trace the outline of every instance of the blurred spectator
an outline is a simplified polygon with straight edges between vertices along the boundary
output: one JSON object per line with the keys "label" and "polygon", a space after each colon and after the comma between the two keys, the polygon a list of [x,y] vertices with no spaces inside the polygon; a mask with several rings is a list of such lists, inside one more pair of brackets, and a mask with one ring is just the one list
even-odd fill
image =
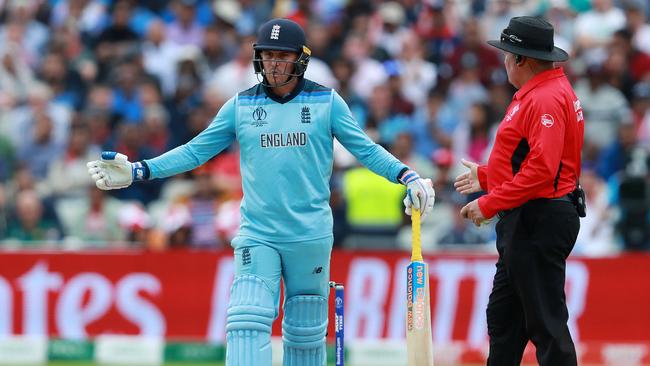
{"label": "blurred spectator", "polygon": [[578,15],[575,26],[575,39],[577,46],[582,49],[586,49],[605,46],[610,40],[614,32],[624,27],[626,21],[624,12],[619,8],[615,7],[612,0],[591,0],[592,9]]}
{"label": "blurred spectator", "polygon": [[146,143],[154,155],[160,155],[175,146],[173,139],[168,130],[169,114],[161,104],[155,104],[148,107],[144,110],[143,126]]}
{"label": "blurred spectator", "polygon": [[100,0],[72,0],[68,1],[56,1],[52,9],[50,21],[52,25],[56,28],[67,26],[74,26],[80,33],[84,34],[88,37],[96,37],[102,29],[107,25],[109,18],[106,7],[105,2]]}
{"label": "blurred spectator", "polygon": [[39,76],[50,88],[52,92],[52,102],[63,104],[71,109],[80,109],[83,104],[86,93],[86,88],[79,74],[73,69],[69,68],[66,62],[66,58],[63,53],[55,51],[51,51],[44,56]]}
{"label": "blurred spectator", "polygon": [[618,193],[617,197],[620,210],[620,218],[617,224],[617,230],[621,236],[625,250],[650,250],[650,186],[649,182],[650,160],[650,155],[647,149],[640,148],[636,148],[631,152],[629,161],[624,172],[620,173],[619,180]]}
{"label": "blurred spectator", "polygon": [[623,123],[618,129],[618,136],[616,140],[612,142],[602,150],[602,154],[599,159],[599,164],[597,168],[598,175],[607,180],[614,175],[624,170],[631,160],[632,153],[636,147],[636,129],[633,123]]}
{"label": "blurred spectator", "polygon": [[401,114],[409,116],[413,114],[415,107],[413,103],[404,97],[402,85],[404,84],[402,78],[402,66],[399,62],[391,61],[387,61],[383,63],[388,75],[387,85],[391,95],[391,102],[390,109],[397,114]]}
{"label": "blurred spectator", "polygon": [[20,45],[20,52],[16,54],[32,67],[37,65],[49,39],[50,34],[46,26],[35,19],[35,13],[39,2],[33,1],[7,1],[8,11],[7,22],[0,30],[0,38],[2,44],[13,43]]}
{"label": "blurred spectator", "polygon": [[77,197],[62,199],[56,205],[57,211],[66,230],[66,241],[80,241],[86,245],[101,246],[108,247],[114,242],[125,241],[127,232],[119,221],[120,213],[123,203],[117,199],[109,196],[107,192],[97,189],[91,181],[85,181],[85,187],[86,195]]}
{"label": "blurred spectator", "polygon": [[416,32],[425,42],[426,55],[428,59],[435,63],[440,63],[455,46],[457,42],[456,34],[448,21],[443,8],[442,1],[423,2],[422,9],[419,13],[414,28]]}
{"label": "blurred spectator", "polygon": [[112,112],[119,116],[125,123],[140,123],[142,119],[142,107],[141,100],[138,89],[139,84],[143,81],[143,75],[138,73],[137,67],[134,63],[126,62],[116,68],[115,83],[113,88],[112,103]]}
{"label": "blurred spectator", "polygon": [[207,87],[216,90],[225,98],[229,98],[233,96],[240,90],[245,90],[258,83],[258,80],[253,68],[252,61],[253,52],[252,45],[255,40],[255,36],[252,35],[243,37],[239,41],[239,48],[234,59],[224,64],[216,69],[211,79],[207,81]]}
{"label": "blurred spectator", "polygon": [[27,132],[27,137],[22,144],[18,145],[17,156],[20,163],[26,166],[36,178],[41,179],[46,177],[51,162],[57,159],[63,154],[65,147],[64,143],[55,139],[53,122],[49,115],[42,113],[38,113],[33,116],[33,120],[30,124],[30,128]]}
{"label": "blurred spectator", "polygon": [[486,163],[488,148],[490,144],[492,134],[491,128],[495,120],[491,107],[486,103],[474,103],[469,108],[466,114],[467,122],[462,124],[455,132],[454,137],[454,149],[457,156],[464,156],[474,161]]}
{"label": "blurred spectator", "polygon": [[452,195],[453,199],[452,200],[451,215],[452,225],[445,231],[443,233],[438,241],[439,244],[448,245],[474,245],[485,244],[488,240],[488,234],[486,230],[482,230],[473,225],[471,222],[461,217],[459,213],[461,208],[467,203],[465,197],[458,195]]}
{"label": "blurred spectator", "polygon": [[449,86],[447,102],[452,109],[452,113],[461,120],[466,114],[472,104],[487,101],[488,97],[487,91],[481,82],[480,77],[481,74],[479,61],[476,55],[470,53],[461,58],[461,63],[458,76],[452,80]]}
{"label": "blurred spectator", "polygon": [[131,244],[144,245],[148,243],[152,233],[154,233],[152,219],[142,204],[138,202],[127,202],[129,203],[124,203],[119,211],[118,222],[119,227],[126,232],[126,241]]}
{"label": "blurred spectator", "polygon": [[424,177],[432,177],[434,172],[434,167],[429,156],[423,156],[419,154],[414,150],[412,136],[408,132],[404,131],[397,135],[390,149],[391,154],[407,165],[411,168],[417,171]]}
{"label": "blurred spectator", "polygon": [[217,193],[210,174],[205,168],[200,168],[194,172],[195,182],[195,190],[187,204],[187,208],[189,212],[190,238],[188,244],[197,248],[216,248],[224,245],[217,236],[217,232],[215,223],[215,219],[218,209]]}
{"label": "blurred spectator", "polygon": [[11,108],[23,102],[27,99],[29,91],[35,82],[35,78],[31,69],[20,54],[20,46],[13,42],[8,42],[0,45],[0,106],[4,108]]}
{"label": "blurred spectator", "polygon": [[623,29],[615,32],[613,36],[607,58],[604,64],[604,68],[609,74],[610,83],[624,94],[629,101],[632,97],[632,86],[638,81],[645,79],[650,79],[650,55],[641,52],[632,44],[632,34],[628,29]]}
{"label": "blurred spectator", "polygon": [[638,140],[641,146],[649,150],[650,150],[650,81],[644,81],[636,84],[633,89],[633,95],[632,106],[634,123],[637,128],[637,132]]}
{"label": "blurred spectator", "polygon": [[142,50],[144,66],[146,70],[157,78],[160,83],[163,92],[165,96],[172,96],[176,88],[176,67],[181,47],[174,43],[166,40],[165,25],[161,20],[154,20],[149,25],[146,35],[146,39],[142,46]]}
{"label": "blurred spectator", "polygon": [[119,61],[136,47],[138,39],[138,35],[129,27],[129,21],[131,14],[131,6],[128,0],[118,0],[113,7],[110,25],[101,32],[94,41],[98,73],[97,77],[99,81],[104,82],[108,81],[110,77],[110,73],[115,63]]}
{"label": "blurred spectator", "polygon": [[307,28],[307,22],[314,17],[314,13],[313,8],[314,1],[310,0],[297,0],[293,2],[293,10],[289,12],[286,16],[286,18],[294,21],[300,25],[303,29]]}
{"label": "blurred spectator", "polygon": [[575,85],[575,91],[581,103],[585,119],[588,123],[585,124],[585,144],[594,144],[599,147],[605,146],[611,143],[620,124],[625,120],[629,118],[630,113],[627,101],[621,91],[615,88],[607,82],[607,76],[606,71],[603,66],[602,60],[594,60],[587,70],[587,77],[579,80]]}
{"label": "blurred spectator", "polygon": [[464,24],[462,34],[462,41],[447,58],[447,62],[450,64],[455,75],[459,75],[466,66],[471,65],[480,65],[479,74],[480,81],[486,86],[491,79],[493,73],[501,68],[502,64],[500,59],[494,48],[488,46],[482,30],[480,22],[475,18],[468,18]]}
{"label": "blurred spectator", "polygon": [[377,34],[373,36],[373,42],[375,46],[384,51],[389,58],[397,58],[402,53],[402,49],[404,45],[404,39],[409,31],[405,25],[406,19],[406,14],[402,5],[396,1],[387,1],[382,3],[378,6],[377,13],[376,29],[371,31]]}
{"label": "blurred spectator", "polygon": [[367,39],[360,34],[350,34],[346,39],[343,48],[343,56],[353,61],[355,66],[350,82],[353,91],[363,99],[367,99],[376,87],[386,82],[388,76],[384,68],[380,62],[370,57],[371,50]]}
{"label": "blurred spectator", "polygon": [[171,23],[167,25],[166,32],[166,37],[169,41],[178,45],[193,45],[199,47],[203,46],[204,36],[204,29],[198,22],[196,18],[196,8],[198,1],[196,0],[172,0],[172,6],[175,18]]}
{"label": "blurred spectator", "polygon": [[392,144],[398,134],[409,130],[410,121],[407,115],[397,113],[393,107],[394,95],[388,85],[381,84],[375,87],[368,102],[368,114],[363,125],[370,133],[371,138],[375,134],[378,138],[379,142],[386,145]]}
{"label": "blurred spectator", "polygon": [[398,63],[401,85],[401,92],[404,97],[417,108],[423,107],[426,102],[426,98],[428,91],[435,87],[437,80],[437,70],[436,65],[428,61],[424,57],[424,51],[421,39],[413,32],[407,32],[402,39],[403,43],[401,52]]}
{"label": "blurred spectator", "polygon": [[452,111],[448,104],[445,103],[447,96],[446,91],[440,87],[429,90],[426,105],[418,110],[413,118],[412,131],[414,138],[416,151],[424,156],[431,156],[438,148],[443,147],[450,148],[452,143],[451,136],[457,124],[457,116],[454,116]]}
{"label": "blurred spectator", "polygon": [[204,69],[202,72],[202,79],[209,78],[216,70],[220,66],[228,62],[233,57],[237,47],[235,43],[237,39],[232,39],[224,36],[224,29],[216,26],[210,26],[205,29],[204,38],[204,42],[202,50],[202,54],[204,63]]}
{"label": "blurred spectator", "polygon": [[487,39],[500,39],[501,32],[508,26],[509,19],[516,15],[512,8],[513,1],[508,0],[496,0],[488,2],[488,7],[486,12],[482,18],[483,27]]}
{"label": "blurred spectator", "polygon": [[631,31],[633,35],[633,43],[635,47],[646,54],[650,54],[650,25],[647,21],[646,12],[650,7],[647,2],[640,0],[623,0],[622,2],[624,7],[627,21],[627,26]]}
{"label": "blurred spectator", "polygon": [[63,146],[67,140],[71,116],[71,110],[63,104],[53,102],[51,89],[46,85],[41,83],[36,83],[29,88],[28,95],[28,103],[15,108],[7,117],[5,122],[10,124],[7,132],[16,146],[18,147],[28,143],[33,137],[29,132],[32,131],[38,116],[45,116],[51,121],[52,125],[51,137],[54,144]]}
{"label": "blurred spectator", "polygon": [[87,186],[93,181],[89,178],[86,163],[97,157],[101,152],[98,146],[92,144],[89,128],[85,123],[80,121],[73,124],[70,129],[70,134],[66,149],[62,155],[58,157],[51,157],[48,168],[47,176],[37,186],[40,196],[47,196],[52,195],[56,197],[76,197],[80,198],[87,195]]}
{"label": "blurred spectator", "polygon": [[6,239],[20,240],[23,244],[30,245],[37,244],[37,242],[48,242],[58,240],[62,238],[62,233],[56,222],[48,219],[43,215],[43,204],[34,190],[25,190],[18,193],[16,197],[15,213],[7,225]]}
{"label": "blurred spectator", "polygon": [[8,213],[9,208],[8,206],[6,192],[4,184],[0,183],[0,239],[6,237],[8,221],[9,211]]}
{"label": "blurred spectator", "polygon": [[17,161],[15,149],[10,139],[6,136],[0,133],[0,184],[5,182],[11,178],[16,167]]}
{"label": "blurred spectator", "polygon": [[600,177],[591,169],[583,169],[581,174],[580,181],[581,185],[585,191],[586,201],[588,213],[586,217],[580,219],[580,229],[573,252],[580,255],[599,256],[612,254],[617,250],[614,239],[614,219],[609,200],[610,196],[605,181]]}

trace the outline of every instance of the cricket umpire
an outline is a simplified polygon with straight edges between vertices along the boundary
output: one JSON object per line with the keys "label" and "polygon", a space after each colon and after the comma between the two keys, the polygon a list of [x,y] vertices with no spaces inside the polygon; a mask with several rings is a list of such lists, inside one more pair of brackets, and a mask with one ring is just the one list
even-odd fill
{"label": "cricket umpire", "polygon": [[528,340],[535,344],[537,360],[541,366],[562,366],[577,365],[575,348],[567,325],[568,317],[564,288],[566,259],[574,246],[579,229],[579,216],[584,216],[584,197],[578,183],[585,122],[580,104],[562,68],[553,63],[568,60],[567,53],[554,45],[552,25],[540,18],[523,16],[512,18],[499,39],[487,43],[504,51],[504,63],[509,82],[518,89],[498,128],[493,149],[486,165],[480,166],[473,162],[462,160],[469,171],[456,178],[455,187],[462,194],[486,191],[484,195],[462,207],[461,215],[478,225],[495,216],[499,219],[496,228],[499,258],[487,310],[487,318],[490,349],[487,364],[496,366],[519,365]]}

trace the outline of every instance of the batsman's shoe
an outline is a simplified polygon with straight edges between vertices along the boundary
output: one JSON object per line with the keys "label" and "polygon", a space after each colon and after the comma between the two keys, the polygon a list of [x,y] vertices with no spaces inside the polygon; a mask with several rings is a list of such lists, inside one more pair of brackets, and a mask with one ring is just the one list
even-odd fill
{"label": "batsman's shoe", "polygon": [[134,180],[144,180],[143,166],[141,162],[131,163],[126,155],[120,153],[108,151],[104,151],[101,155],[101,159],[93,161],[87,163],[88,171],[98,188],[104,190],[108,190],[125,188],[131,185]]}

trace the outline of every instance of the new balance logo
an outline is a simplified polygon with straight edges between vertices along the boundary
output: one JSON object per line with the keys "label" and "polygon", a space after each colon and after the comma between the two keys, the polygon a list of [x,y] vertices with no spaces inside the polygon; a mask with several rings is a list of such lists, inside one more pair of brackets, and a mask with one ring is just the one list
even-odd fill
{"label": "new balance logo", "polygon": [[321,273],[323,268],[321,267],[323,266],[318,266],[320,267],[315,267],[313,271],[312,270],[312,274],[319,274]]}
{"label": "new balance logo", "polygon": [[272,28],[270,36],[270,39],[274,40],[278,40],[279,38],[280,28],[281,26],[277,24],[272,27]]}
{"label": "new balance logo", "polygon": [[310,111],[309,107],[305,106],[304,106],[301,111],[301,122],[304,123],[311,123],[311,118]]}

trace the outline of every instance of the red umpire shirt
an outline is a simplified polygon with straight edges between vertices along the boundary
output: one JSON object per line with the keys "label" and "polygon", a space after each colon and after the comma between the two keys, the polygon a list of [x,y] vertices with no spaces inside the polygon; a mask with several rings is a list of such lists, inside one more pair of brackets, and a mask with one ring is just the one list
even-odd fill
{"label": "red umpire shirt", "polygon": [[515,208],[532,199],[561,197],[575,190],[580,173],[584,128],[584,119],[581,106],[562,68],[555,68],[540,73],[533,77],[516,92],[504,118],[499,125],[495,143],[487,165],[478,167],[478,177],[482,189],[488,193],[479,198],[478,205],[484,217],[490,218],[500,211]]}

